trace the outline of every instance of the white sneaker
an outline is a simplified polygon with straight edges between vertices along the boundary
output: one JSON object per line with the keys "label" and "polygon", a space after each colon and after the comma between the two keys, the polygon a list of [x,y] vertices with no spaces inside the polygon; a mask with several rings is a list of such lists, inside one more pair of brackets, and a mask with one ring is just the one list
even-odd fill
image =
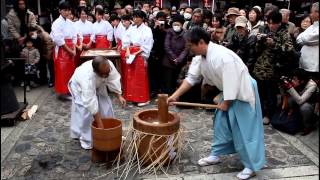
{"label": "white sneaker", "polygon": [[150,101],[149,101],[142,103],[138,103],[137,105],[138,107],[142,107],[147,105],[150,104]]}
{"label": "white sneaker", "polygon": [[23,87],[24,87],[24,82],[21,82],[20,86]]}

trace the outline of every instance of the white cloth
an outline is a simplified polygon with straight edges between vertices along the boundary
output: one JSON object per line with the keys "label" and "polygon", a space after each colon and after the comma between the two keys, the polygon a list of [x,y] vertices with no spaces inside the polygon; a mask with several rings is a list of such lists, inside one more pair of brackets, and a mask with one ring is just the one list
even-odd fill
{"label": "white cloth", "polygon": [[53,22],[51,29],[50,37],[51,37],[56,46],[55,47],[55,54],[57,57],[59,47],[64,45],[65,43],[65,39],[72,39],[73,43],[76,44],[77,40],[77,33],[74,29],[74,25],[72,21],[68,19],[64,19],[61,15]]}
{"label": "white cloth", "polygon": [[153,46],[154,40],[153,41],[153,36],[151,28],[142,23],[139,27],[136,25],[130,26],[125,35],[123,38],[123,47],[125,48],[131,45],[136,46],[140,46],[142,50],[143,51],[141,55],[145,57],[147,59],[150,55],[151,50]]}
{"label": "white cloth", "polygon": [[76,31],[74,31],[74,27],[73,22],[68,19],[64,19],[61,15],[53,22],[52,26],[50,36],[55,44],[58,46],[63,46],[65,43],[65,39],[72,39],[75,44],[77,40]]}
{"label": "white cloth", "polygon": [[210,85],[215,86],[221,91],[222,91],[224,100],[239,100],[250,103],[251,107],[255,108],[255,95],[251,80],[251,77],[246,66],[241,59],[232,51],[228,49],[223,46],[209,42],[206,57],[200,56],[194,57],[190,66],[186,80],[189,84],[193,85],[200,82],[201,78]]}
{"label": "white cloth", "polygon": [[91,131],[91,125],[93,121],[93,115],[99,111],[102,118],[113,118],[114,114],[112,106],[112,102],[108,94],[107,88],[112,92],[119,94],[121,94],[120,75],[114,66],[111,61],[109,61],[111,68],[108,78],[101,78],[96,75],[93,71],[92,64],[92,60],[84,63],[76,69],[74,74],[69,82],[68,88],[72,95],[71,119],[70,132],[70,136],[73,138],[79,138],[82,147],[86,149],[90,149],[92,140]]}
{"label": "white cloth", "polygon": [[114,36],[116,40],[119,39],[122,41],[124,35],[126,30],[122,23],[120,22],[117,27],[114,27]]}
{"label": "white cloth", "polygon": [[111,24],[108,21],[102,20],[100,22],[96,21],[93,25],[93,32],[94,36],[93,40],[95,43],[95,36],[98,35],[103,35],[107,36],[108,41],[113,41],[113,28]]}
{"label": "white cloth", "polygon": [[250,21],[248,21],[247,25],[248,29],[250,32],[249,36],[253,35],[257,35],[258,32],[259,34],[259,28],[263,26],[264,26],[264,22],[260,20],[253,26],[252,25]]}
{"label": "white cloth", "polygon": [[299,65],[300,63],[300,68],[302,68],[307,71],[312,72],[319,72],[319,21],[315,22],[303,32],[299,34],[296,40],[298,44],[303,45],[302,49],[301,50],[301,55]]}
{"label": "white cloth", "polygon": [[81,19],[77,21],[74,24],[75,27],[82,43],[83,39],[83,35],[90,35],[90,38],[93,42],[94,37],[93,32],[93,25],[90,21],[86,20],[85,21],[84,23]]}
{"label": "white cloth", "polygon": [[74,84],[74,88],[71,89],[69,85],[69,89],[72,95],[77,95],[82,97],[74,103],[84,106],[92,115],[97,113],[99,109],[98,106],[98,102],[97,95],[101,95],[107,97],[108,97],[108,93],[107,88],[112,92],[114,92],[118,94],[122,94],[120,79],[120,75],[119,73],[111,61],[109,61],[111,69],[108,78],[102,78],[96,75],[96,74],[93,70],[92,64],[92,60],[91,60],[84,63],[76,69],[74,73],[69,82]]}

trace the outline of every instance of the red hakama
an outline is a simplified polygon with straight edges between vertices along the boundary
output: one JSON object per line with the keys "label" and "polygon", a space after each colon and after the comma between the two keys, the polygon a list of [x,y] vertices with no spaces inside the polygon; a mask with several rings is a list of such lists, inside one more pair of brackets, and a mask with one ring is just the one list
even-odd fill
{"label": "red hakama", "polygon": [[105,48],[103,49],[108,48],[109,50],[110,46],[110,42],[108,40],[106,35],[96,35],[95,40],[95,48]]}
{"label": "red hakama", "polygon": [[[57,56],[54,56],[54,60],[55,78],[55,87],[56,93],[61,94],[68,94],[69,92],[68,87],[68,83],[73,74],[75,70],[75,64],[74,57],[67,52],[63,47],[59,47],[58,53]],[[72,39],[65,39],[65,43],[69,48],[74,49],[75,47],[72,41]]]}
{"label": "red hakama", "polygon": [[[123,92],[124,98],[128,101],[139,103],[143,103],[148,101],[150,100],[149,93],[149,87],[147,64],[145,64],[145,60],[144,59],[141,55],[137,55],[135,59],[132,63],[133,64],[126,64],[125,51],[124,49],[121,54],[122,56],[122,62],[126,65],[121,67],[123,67]],[[130,54],[132,54],[140,50],[140,47],[130,47]]]}
{"label": "red hakama", "polygon": [[[78,51],[77,49],[77,53],[75,57],[75,63],[76,67],[80,66],[82,63],[80,57],[80,56],[82,52],[83,51]],[[91,37],[88,33],[87,35],[83,35],[83,39],[82,44],[88,44],[90,41],[90,37]],[[79,47],[80,43],[80,38],[78,38],[77,40],[77,44]]]}

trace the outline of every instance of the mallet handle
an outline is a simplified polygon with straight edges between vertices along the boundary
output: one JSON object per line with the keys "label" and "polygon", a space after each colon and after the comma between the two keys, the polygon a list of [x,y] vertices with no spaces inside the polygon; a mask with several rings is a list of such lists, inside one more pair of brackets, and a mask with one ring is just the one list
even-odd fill
{"label": "mallet handle", "polygon": [[174,105],[182,106],[186,106],[198,107],[207,108],[214,109],[218,108],[218,105],[208,104],[195,103],[183,102],[170,102]]}

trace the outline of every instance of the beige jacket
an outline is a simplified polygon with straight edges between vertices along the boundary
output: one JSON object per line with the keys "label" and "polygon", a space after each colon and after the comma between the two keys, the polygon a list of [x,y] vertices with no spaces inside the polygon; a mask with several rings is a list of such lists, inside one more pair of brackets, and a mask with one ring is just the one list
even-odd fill
{"label": "beige jacket", "polygon": [[43,57],[47,60],[51,60],[53,57],[53,50],[55,46],[54,42],[53,41],[48,32],[46,32],[41,26],[37,32],[38,36],[41,40],[42,44],[42,57]]}
{"label": "beige jacket", "polygon": [[[17,15],[17,13],[13,10],[15,9],[11,9],[7,15],[6,16],[7,20],[8,18],[8,26],[9,34],[9,38],[19,39],[21,37],[20,32],[20,28],[21,24],[20,20]],[[27,12],[25,18],[25,22],[28,22],[27,27],[33,27],[39,29],[39,25],[37,25],[37,22],[35,16],[31,11],[27,10]]]}

